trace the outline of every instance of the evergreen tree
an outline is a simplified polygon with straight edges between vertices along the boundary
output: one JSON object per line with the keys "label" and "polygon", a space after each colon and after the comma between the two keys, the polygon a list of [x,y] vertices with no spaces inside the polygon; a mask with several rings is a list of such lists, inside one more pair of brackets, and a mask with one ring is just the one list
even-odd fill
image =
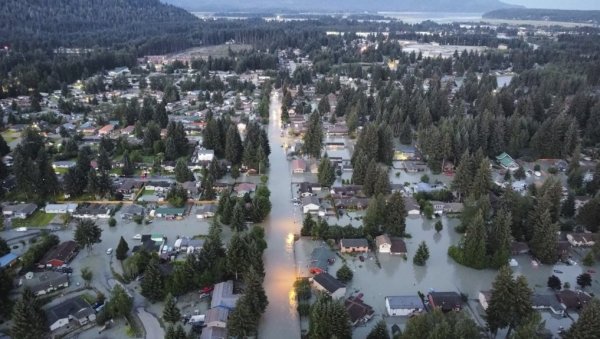
{"label": "evergreen tree", "polygon": [[429,258],[429,251],[427,245],[423,240],[419,245],[414,257],[413,258],[413,263],[416,265],[420,266],[424,266],[426,262]]}
{"label": "evergreen tree", "polygon": [[304,136],[303,153],[315,158],[319,158],[321,154],[322,145],[323,139],[323,130],[320,116],[316,113],[312,113],[309,119],[307,130]]}
{"label": "evergreen tree", "polygon": [[385,320],[381,319],[376,325],[370,332],[367,337],[367,339],[390,339],[390,337]]}
{"label": "evergreen tree", "polygon": [[384,223],[386,214],[386,207],[385,200],[384,196],[380,194],[374,197],[369,204],[366,211],[363,221],[364,232],[372,236],[376,236],[381,233],[380,230],[381,226]]}
{"label": "evergreen tree", "polygon": [[225,153],[225,158],[230,161],[232,165],[238,165],[241,163],[243,150],[242,143],[238,130],[234,124],[230,124],[226,134]]}
{"label": "evergreen tree", "polygon": [[583,289],[588,286],[591,286],[592,280],[591,276],[590,274],[586,272],[587,273],[583,273],[578,276],[577,277],[577,284]]}
{"label": "evergreen tree", "polygon": [[497,331],[510,325],[513,319],[512,315],[513,307],[512,301],[514,286],[514,281],[512,275],[512,271],[506,266],[502,266],[492,285],[491,296],[490,300],[488,302],[488,307],[486,310],[486,319],[490,331],[495,335]]}
{"label": "evergreen tree", "polygon": [[384,228],[386,233],[391,236],[395,237],[399,237],[405,234],[407,212],[404,203],[404,199],[400,193],[397,192],[392,194],[387,202],[385,210],[385,221]]}
{"label": "evergreen tree", "polygon": [[491,258],[490,266],[497,268],[505,266],[510,257],[511,232],[512,214],[506,210],[502,209],[498,211],[493,222],[492,229],[489,236],[489,243]]}
{"label": "evergreen tree", "polygon": [[573,194],[569,193],[567,197],[563,203],[562,202],[561,211],[561,215],[567,217],[572,218],[575,214],[575,198]]}
{"label": "evergreen tree", "polygon": [[99,171],[110,171],[112,168],[112,164],[108,153],[103,146],[99,148],[99,153],[97,161],[97,166]]}
{"label": "evergreen tree", "polygon": [[342,338],[350,338],[352,335],[349,316],[344,306],[341,302],[332,300],[331,296],[320,294],[317,298],[316,302],[310,307],[309,334],[310,338],[319,339]]}
{"label": "evergreen tree", "polygon": [[312,233],[312,228],[316,226],[316,222],[313,219],[311,214],[307,213],[303,221],[303,225],[301,229],[301,235],[304,236],[310,236]]}
{"label": "evergreen tree", "polygon": [[527,322],[535,311],[532,307],[531,301],[533,292],[528,286],[526,278],[523,275],[516,277],[511,300],[512,304],[512,319],[509,326],[509,330],[516,328]]}
{"label": "evergreen tree", "polygon": [[88,219],[84,219],[79,221],[76,227],[74,234],[74,239],[78,244],[81,248],[87,248],[90,252],[94,244],[101,242],[102,229],[96,225],[94,221]]}
{"label": "evergreen tree", "polygon": [[443,229],[443,224],[441,220],[439,220],[435,223],[434,227],[437,233],[439,234]]}
{"label": "evergreen tree", "polygon": [[11,328],[11,334],[14,338],[33,339],[43,338],[48,331],[44,313],[41,309],[41,305],[29,288],[23,292],[21,299],[16,302],[13,308],[12,315],[13,324]]}
{"label": "evergreen tree", "polygon": [[345,264],[336,272],[336,275],[337,279],[343,283],[348,283],[353,277],[353,273],[349,267]]}
{"label": "evergreen tree", "polygon": [[226,225],[230,225],[234,207],[236,205],[236,201],[235,198],[231,198],[228,194],[225,194],[219,201],[219,207],[223,206],[222,207],[222,212],[219,212],[219,218],[220,222]]}
{"label": "evergreen tree", "polygon": [[353,164],[352,183],[359,185],[363,185],[368,171],[369,165],[369,160],[365,154],[361,153],[362,154],[357,155]]}
{"label": "evergreen tree", "polygon": [[214,179],[213,177],[210,173],[203,176],[201,184],[201,196],[203,200],[211,200],[215,199],[216,195],[216,193],[213,186],[214,186]]}
{"label": "evergreen tree", "polygon": [[335,169],[332,164],[328,156],[326,154],[321,160],[318,169],[318,178],[319,184],[323,187],[331,187],[335,180]]}
{"label": "evergreen tree", "polygon": [[234,275],[237,281],[239,277],[239,274],[243,274],[246,272],[247,268],[250,263],[247,259],[247,255],[249,250],[248,245],[244,239],[239,232],[235,231],[231,239],[227,248],[227,255],[226,259],[228,270],[230,273]]}
{"label": "evergreen tree", "polygon": [[[266,294],[263,285],[262,286],[263,280],[262,275],[258,272],[252,264],[251,264],[244,278],[244,281],[246,286],[245,295],[246,301],[251,309],[258,315],[257,318],[259,319],[261,314],[265,312],[268,302]],[[261,260],[260,256],[257,260]]]}
{"label": "evergreen tree", "polygon": [[471,193],[475,198],[479,198],[483,195],[487,195],[491,187],[491,176],[489,162],[487,159],[481,161],[473,179],[472,187],[471,188]]}
{"label": "evergreen tree", "polygon": [[159,268],[158,258],[152,258],[145,269],[144,278],[140,284],[141,288],[141,294],[145,297],[152,302],[163,300],[164,296],[164,281]]}
{"label": "evergreen tree", "polygon": [[246,295],[242,295],[238,300],[234,309],[230,312],[227,324],[228,335],[232,337],[244,338],[253,336],[256,332],[260,315],[253,310]]}
{"label": "evergreen tree", "polygon": [[246,229],[246,224],[245,226],[246,218],[246,209],[244,205],[244,201],[241,199],[239,200],[238,200],[234,208],[233,208],[231,224],[232,229],[236,231],[242,231]]}
{"label": "evergreen tree", "polygon": [[548,278],[547,285],[548,287],[554,290],[560,290],[562,287],[562,283],[560,279],[556,275],[552,275]]}
{"label": "evergreen tree", "polygon": [[181,183],[194,180],[194,178],[193,174],[189,168],[188,168],[186,160],[183,158],[181,158],[177,160],[176,165],[174,170],[175,172],[175,177],[177,182]]}
{"label": "evergreen tree", "polygon": [[165,321],[173,324],[177,323],[181,318],[181,314],[179,308],[177,307],[175,298],[170,294],[168,294],[165,300],[166,300],[165,305],[163,311],[163,316],[162,316]]}
{"label": "evergreen tree", "polygon": [[459,199],[460,200],[469,195],[471,183],[472,183],[474,174],[471,170],[473,166],[472,165],[472,159],[468,151],[465,151],[461,157],[455,173],[454,179],[452,183],[452,187],[457,191]]}
{"label": "evergreen tree", "polygon": [[126,176],[131,176],[135,173],[135,168],[133,162],[130,160],[129,151],[126,150],[123,155],[122,160],[122,174]]}
{"label": "evergreen tree", "polygon": [[122,236],[121,236],[120,240],[116,249],[116,258],[121,261],[127,258],[127,254],[129,250],[129,248],[128,244]]}
{"label": "evergreen tree", "polygon": [[594,298],[588,302],[588,303],[583,309],[578,319],[570,328],[565,337],[567,339],[593,339],[598,338],[598,334],[600,333],[600,301]]}
{"label": "evergreen tree", "polygon": [[465,266],[481,269],[486,267],[486,239],[484,219],[481,211],[476,214],[474,219],[467,225],[466,233],[464,241],[463,256]]}
{"label": "evergreen tree", "polygon": [[[557,224],[552,222],[549,210],[545,208],[540,215],[539,219],[534,220],[533,235],[530,244],[532,252],[542,263],[549,264],[556,262],[558,256],[557,251],[557,233],[559,228]],[[543,206],[538,206],[538,208],[543,208]]]}

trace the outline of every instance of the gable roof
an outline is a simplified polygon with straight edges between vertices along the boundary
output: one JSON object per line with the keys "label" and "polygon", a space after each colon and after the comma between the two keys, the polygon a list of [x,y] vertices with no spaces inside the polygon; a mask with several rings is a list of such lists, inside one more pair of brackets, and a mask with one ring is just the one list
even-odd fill
{"label": "gable roof", "polygon": [[335,255],[333,251],[329,247],[325,246],[321,246],[314,249],[311,254],[311,267],[317,267],[324,271],[327,271],[330,259],[335,259]]}
{"label": "gable roof", "polygon": [[462,299],[460,295],[456,292],[430,292],[429,295],[433,301],[435,306],[440,307],[443,309],[453,309],[457,307],[462,307]]}
{"label": "gable roof", "polygon": [[390,309],[423,309],[424,307],[423,303],[420,297],[416,296],[390,296],[384,297],[389,305]]}
{"label": "gable roof", "polygon": [[229,310],[227,308],[221,307],[216,307],[208,310],[205,315],[205,324],[215,321],[223,322],[227,322],[229,314]]}
{"label": "gable roof", "polygon": [[4,267],[9,265],[10,264],[18,258],[18,256],[11,252],[8,253],[4,255],[5,256],[0,257],[0,268],[4,268]]}
{"label": "gable roof", "polygon": [[78,249],[78,245],[74,240],[70,240],[61,243],[49,250],[44,256],[40,262],[40,264],[45,265],[52,260],[59,260],[65,262],[70,260],[73,255]]}
{"label": "gable roof", "polygon": [[396,238],[391,238],[391,245],[390,252],[393,253],[407,253],[407,248],[405,243],[403,239],[394,237]]}
{"label": "gable roof", "polygon": [[240,296],[233,294],[233,280],[223,282],[219,283],[214,286],[211,303],[211,308],[218,307],[234,308],[238,298]]}
{"label": "gable roof", "polygon": [[381,235],[380,235],[375,238],[376,246],[379,247],[384,244],[390,244],[391,246],[391,241],[388,235],[384,234],[383,234]]}
{"label": "gable roof", "polygon": [[341,239],[339,244],[343,247],[368,247],[368,243],[367,239],[363,238],[358,238],[360,239]]}
{"label": "gable roof", "polygon": [[47,320],[50,325],[61,319],[68,318],[69,316],[73,316],[79,319],[84,318],[95,312],[91,308],[89,304],[80,296],[75,296],[64,301],[50,308],[45,311]]}
{"label": "gable roof", "polygon": [[345,300],[344,304],[347,311],[350,317],[351,323],[355,323],[360,320],[373,315],[374,311],[372,307],[366,304],[359,298],[350,297]]}
{"label": "gable roof", "polygon": [[341,288],[345,288],[345,285],[336,279],[328,273],[324,272],[319,274],[318,274],[313,277],[313,280],[321,286],[330,293],[334,293]]}

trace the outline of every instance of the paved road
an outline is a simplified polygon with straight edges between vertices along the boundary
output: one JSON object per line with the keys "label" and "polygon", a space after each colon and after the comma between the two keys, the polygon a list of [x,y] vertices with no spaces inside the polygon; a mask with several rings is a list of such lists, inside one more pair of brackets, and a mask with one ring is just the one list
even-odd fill
{"label": "paved road", "polygon": [[138,315],[144,326],[146,334],[146,339],[163,339],[165,334],[159,322],[156,317],[149,313],[143,308],[139,307],[136,311]]}
{"label": "paved road", "polygon": [[264,285],[269,302],[267,309],[262,318],[259,329],[259,337],[267,339],[276,338],[300,338],[300,327],[293,286],[296,276],[293,249],[293,235],[299,232],[299,225],[294,222],[291,200],[291,171],[283,149],[280,135],[281,129],[280,111],[281,103],[280,94],[274,91],[271,99],[270,120],[268,131],[272,152],[270,156],[269,187],[271,193],[272,211],[265,225],[268,246],[264,255],[266,275]]}

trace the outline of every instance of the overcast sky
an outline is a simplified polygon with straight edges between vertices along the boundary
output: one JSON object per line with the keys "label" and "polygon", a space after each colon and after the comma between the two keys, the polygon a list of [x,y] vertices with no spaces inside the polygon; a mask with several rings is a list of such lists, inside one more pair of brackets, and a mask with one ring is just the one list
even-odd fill
{"label": "overcast sky", "polygon": [[506,3],[523,5],[529,8],[544,8],[567,9],[594,10],[600,10],[600,0],[501,0]]}

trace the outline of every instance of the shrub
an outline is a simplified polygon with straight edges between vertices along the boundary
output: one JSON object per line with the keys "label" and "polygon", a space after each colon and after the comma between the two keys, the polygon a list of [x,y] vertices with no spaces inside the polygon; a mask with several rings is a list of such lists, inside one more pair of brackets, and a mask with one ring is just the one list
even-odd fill
{"label": "shrub", "polygon": [[116,219],[111,217],[108,221],[108,225],[111,227],[115,227],[117,223]]}

